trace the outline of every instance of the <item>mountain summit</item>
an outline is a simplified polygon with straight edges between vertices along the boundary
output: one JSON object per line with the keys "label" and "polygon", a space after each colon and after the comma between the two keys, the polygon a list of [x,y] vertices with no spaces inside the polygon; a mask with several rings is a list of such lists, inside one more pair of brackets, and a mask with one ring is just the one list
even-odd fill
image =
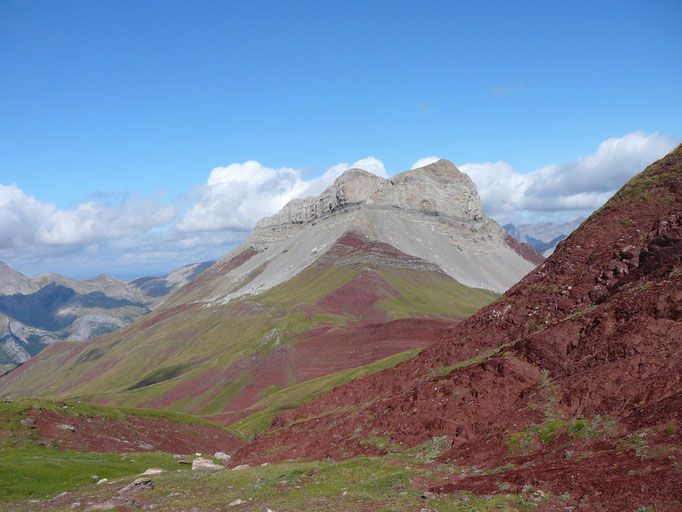
{"label": "mountain summit", "polygon": [[367,239],[387,244],[401,252],[431,262],[452,278],[467,286],[486,289],[499,293],[508,289],[542,260],[542,256],[526,244],[519,244],[508,236],[504,229],[484,214],[476,187],[472,180],[448,160],[440,160],[427,166],[403,172],[389,179],[382,178],[361,169],[348,169],[318,196],[292,200],[275,215],[260,220],[250,238],[217,263],[213,270],[200,279],[205,284],[183,299],[225,303],[240,296],[258,294],[292,278],[321,257],[347,232],[359,233]]}

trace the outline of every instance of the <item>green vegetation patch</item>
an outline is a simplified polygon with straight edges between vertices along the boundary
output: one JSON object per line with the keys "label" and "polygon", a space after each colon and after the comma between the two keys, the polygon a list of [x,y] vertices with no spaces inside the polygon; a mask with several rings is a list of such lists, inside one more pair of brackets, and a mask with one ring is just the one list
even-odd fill
{"label": "green vegetation patch", "polygon": [[149,373],[139,381],[126,390],[133,390],[141,388],[162,382],[172,379],[182,373],[182,372],[189,364],[177,364],[175,365],[169,366],[157,369]]}
{"label": "green vegetation patch", "polygon": [[435,315],[439,316],[456,315],[463,317],[469,317],[485,306],[497,300],[500,296],[492,291],[468,287],[445,275],[432,272],[423,272],[402,269],[398,272],[380,271],[381,276],[394,288],[400,292],[399,296],[382,300],[376,305],[377,310],[386,312],[391,319],[406,318],[421,315],[430,316]]}
{"label": "green vegetation patch", "polygon": [[[426,469],[406,465],[387,458],[358,457],[342,462],[330,460],[315,462],[286,462],[234,471],[166,473],[154,477],[155,488],[135,497],[142,504],[154,504],[156,510],[224,510],[232,508],[247,511],[275,510],[280,511],[319,510],[342,510],[347,512],[374,511],[419,510],[424,507],[437,512],[464,510],[477,511],[491,511],[534,510],[534,505],[528,496],[498,494],[490,496],[475,496],[467,492],[438,496],[425,502],[422,494],[429,480],[433,481],[443,476]],[[103,502],[116,492],[106,486],[91,486],[87,494],[95,496],[97,502]],[[241,506],[228,506],[236,500],[241,500]],[[117,484],[117,489],[128,481]]]}
{"label": "green vegetation patch", "polygon": [[266,291],[258,297],[258,301],[265,304],[281,304],[289,306],[293,304],[313,305],[326,296],[352,281],[361,271],[362,267],[337,266],[314,264],[309,267],[291,279]]}
{"label": "green vegetation patch", "polygon": [[37,447],[20,449],[0,449],[0,501],[4,502],[49,497],[104,478],[111,479],[138,474],[151,467],[159,467],[172,471],[188,469],[189,465],[179,465],[172,455],[163,453],[105,454],[64,451],[52,448]]}

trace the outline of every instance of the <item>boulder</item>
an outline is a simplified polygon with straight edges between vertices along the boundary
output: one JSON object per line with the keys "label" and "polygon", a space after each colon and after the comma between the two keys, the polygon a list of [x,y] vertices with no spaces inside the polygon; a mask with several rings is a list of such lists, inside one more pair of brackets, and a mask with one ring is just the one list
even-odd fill
{"label": "boulder", "polygon": [[200,457],[197,458],[192,461],[192,470],[218,470],[225,469],[225,467],[221,465],[217,464],[210,460]]}

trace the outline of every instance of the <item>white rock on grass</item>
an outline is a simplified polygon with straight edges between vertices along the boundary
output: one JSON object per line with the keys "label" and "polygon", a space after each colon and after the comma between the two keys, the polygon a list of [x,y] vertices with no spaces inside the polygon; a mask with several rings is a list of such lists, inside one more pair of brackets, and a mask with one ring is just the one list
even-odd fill
{"label": "white rock on grass", "polygon": [[237,506],[246,503],[244,500],[240,499],[237,499],[235,500],[228,505],[230,506]]}
{"label": "white rock on grass", "polygon": [[247,464],[241,464],[243,465],[239,465],[233,468],[231,468],[235,471],[243,470],[249,468],[249,465]]}
{"label": "white rock on grass", "polygon": [[221,465],[215,463],[211,460],[199,457],[193,460],[192,465],[192,470],[221,470],[226,468]]}

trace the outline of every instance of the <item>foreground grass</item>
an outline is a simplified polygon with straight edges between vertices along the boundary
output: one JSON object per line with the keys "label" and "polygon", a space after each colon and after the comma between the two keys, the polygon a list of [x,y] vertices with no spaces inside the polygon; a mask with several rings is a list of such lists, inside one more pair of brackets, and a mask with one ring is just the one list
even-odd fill
{"label": "foreground grass", "polygon": [[164,453],[103,454],[68,451],[61,451],[55,448],[37,447],[18,449],[7,448],[0,450],[0,501],[14,501],[44,498],[94,482],[102,478],[111,479],[138,474],[151,467],[158,467],[170,470],[187,469],[189,465],[180,465],[172,455]]}
{"label": "foreground grass", "polygon": [[[475,496],[462,492],[427,500],[422,496],[428,482],[442,478],[442,474],[430,468],[386,458],[358,457],[347,461],[287,462],[245,469],[240,471],[227,470],[219,471],[171,472],[153,476],[154,488],[135,495],[137,506],[145,507],[151,505],[158,510],[171,511],[192,510],[198,512],[218,510],[257,511],[269,509],[279,511],[376,511],[419,510],[424,507],[434,511],[484,511],[535,510],[535,504],[517,495]],[[8,510],[72,510],[71,505],[78,501],[77,509],[81,510],[93,505],[105,502],[132,479],[125,478],[108,485],[97,486],[93,484],[82,487],[78,492],[51,502],[35,503],[6,503]],[[55,493],[61,490],[54,486],[49,492]],[[229,506],[237,500],[243,500],[241,504]],[[76,455],[65,454],[65,459]]]}

